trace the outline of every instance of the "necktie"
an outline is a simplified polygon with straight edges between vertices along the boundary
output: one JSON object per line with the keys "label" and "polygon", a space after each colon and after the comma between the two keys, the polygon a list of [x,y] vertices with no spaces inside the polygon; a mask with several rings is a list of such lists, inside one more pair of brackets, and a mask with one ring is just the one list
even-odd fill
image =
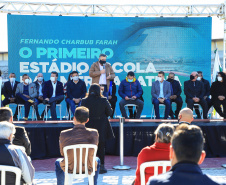
{"label": "necktie", "polygon": [[13,90],[13,83],[11,85]]}

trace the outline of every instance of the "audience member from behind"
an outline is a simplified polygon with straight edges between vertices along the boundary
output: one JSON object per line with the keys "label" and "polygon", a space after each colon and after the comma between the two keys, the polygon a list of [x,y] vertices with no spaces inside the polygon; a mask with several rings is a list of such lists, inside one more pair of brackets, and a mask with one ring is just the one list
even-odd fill
{"label": "audience member from behind", "polygon": [[[153,145],[143,148],[139,154],[137,160],[137,164],[136,177],[134,182],[135,185],[139,185],[141,184],[140,173],[140,165],[143,163],[147,162],[165,160],[169,160],[170,146],[171,137],[172,137],[174,131],[174,127],[172,124],[168,124],[164,123],[159,125],[155,132],[155,142]],[[150,167],[145,170],[145,185],[147,182],[149,177],[154,175],[154,168],[152,167]],[[158,169],[158,174],[160,174],[162,173],[162,169]]]}
{"label": "audience member from behind", "polygon": [[[20,168],[22,176],[21,177],[21,184],[25,183],[28,184],[32,183],[34,176],[35,171],[28,157],[24,151],[20,146],[17,146],[12,144],[13,136],[16,130],[14,125],[10,123],[6,122],[0,122],[0,165],[12,166]],[[15,181],[16,177],[14,173],[6,172],[6,184],[9,185],[15,185]]]}
{"label": "audience member from behind", "polygon": [[193,120],[193,111],[189,108],[183,108],[180,112],[178,118],[178,123],[180,124],[184,123],[188,124],[192,124],[191,123]]}
{"label": "audience member from behind", "polygon": [[150,177],[149,181],[146,185],[205,185],[225,185],[226,183],[220,182],[213,178],[207,175],[202,173],[202,171],[199,166],[204,160],[206,155],[203,149],[204,145],[204,139],[202,131],[198,126],[185,124],[180,124],[177,128],[173,135],[171,143],[172,143],[170,149],[171,170],[163,174],[154,177]]}
{"label": "audience member from behind", "polygon": [[[60,146],[60,151],[62,156],[64,156],[63,149],[66,146],[80,144],[91,144],[98,145],[98,131],[95,129],[86,128],[85,125],[89,120],[89,110],[85,107],[81,107],[76,108],[74,115],[74,127],[71,129],[65,130],[61,132],[59,140]],[[55,166],[57,181],[57,185],[64,185],[65,173],[64,175],[65,167],[65,160],[64,158],[56,159]],[[96,159],[96,166],[94,167],[92,166],[93,154],[94,152],[91,148],[88,153],[88,172],[90,175],[93,171],[93,167],[95,171],[94,182],[95,185],[97,184],[97,182],[100,166],[100,160],[97,156]],[[69,150],[68,153],[68,173],[73,173],[74,165],[74,155],[73,150]],[[82,171],[85,172],[85,161],[82,161]],[[83,152],[83,160],[84,160],[86,152]],[[77,164],[79,164],[79,156],[77,159]],[[79,167],[77,167],[77,174],[79,171]]]}
{"label": "audience member from behind", "polygon": [[101,93],[101,88],[99,84],[92,84],[90,87],[87,97],[83,99],[81,105],[87,107],[89,110],[89,121],[86,125],[86,127],[91,128],[97,129],[99,134],[99,141],[97,154],[100,159],[101,163],[100,170],[100,174],[107,173],[107,171],[104,166],[105,162],[105,144],[107,139],[111,139],[115,137],[114,136],[111,126],[109,122],[108,117],[112,115],[112,110],[110,105],[108,101]]}
{"label": "audience member from behind", "polygon": [[[30,141],[27,135],[27,133],[24,127],[19,126],[15,126],[16,131],[15,136],[13,140],[13,144],[15,145],[22,146],[24,147],[27,155],[29,156],[31,153],[31,146]],[[12,110],[10,108],[6,107],[1,107],[0,110],[0,122],[8,122],[13,124]]]}
{"label": "audience member from behind", "polygon": [[[212,97],[212,103],[215,109],[220,116],[226,118],[226,85],[226,77],[224,73],[223,72],[219,72],[217,78],[218,79],[214,82],[212,84],[210,91],[210,93]],[[223,107],[223,112],[221,106],[221,104]]]}

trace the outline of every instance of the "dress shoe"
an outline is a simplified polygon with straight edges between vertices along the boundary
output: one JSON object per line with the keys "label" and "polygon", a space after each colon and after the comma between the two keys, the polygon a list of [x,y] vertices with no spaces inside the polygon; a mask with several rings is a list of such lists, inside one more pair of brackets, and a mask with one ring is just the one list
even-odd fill
{"label": "dress shoe", "polygon": [[99,174],[102,174],[107,173],[107,170],[104,166],[104,164],[102,164],[101,163],[100,168]]}

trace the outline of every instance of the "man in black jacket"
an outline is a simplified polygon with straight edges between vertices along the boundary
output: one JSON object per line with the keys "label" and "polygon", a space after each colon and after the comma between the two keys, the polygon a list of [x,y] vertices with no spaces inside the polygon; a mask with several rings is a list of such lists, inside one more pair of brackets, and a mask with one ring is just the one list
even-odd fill
{"label": "man in black jacket", "polygon": [[[27,133],[24,127],[15,126],[16,130],[15,137],[13,141],[13,144],[24,147],[27,155],[29,156],[31,153],[31,146],[30,141],[27,135]],[[0,110],[0,122],[6,121],[13,124],[12,110],[10,108],[6,107],[1,107]]]}
{"label": "man in black jacket", "polygon": [[[171,94],[170,98],[171,102],[175,102],[177,106],[175,113],[175,114],[173,113],[172,108],[172,104],[171,107],[170,114],[169,114],[173,120],[175,118],[177,119],[178,117],[178,115],[181,109],[183,104],[183,99],[182,101],[181,95],[180,97],[182,91],[181,88],[179,81],[175,80],[174,77],[175,79],[175,74],[172,72],[170,72],[168,76],[168,77],[167,81],[170,82],[171,86]],[[175,117],[173,116],[175,115]]]}
{"label": "man in black jacket", "polygon": [[[5,82],[4,85],[2,94],[4,94],[5,98],[2,103],[3,103],[3,106],[5,106],[11,103],[17,103],[16,95],[15,94],[17,86],[17,84],[20,84],[18,83],[20,82],[16,81],[16,77],[15,73],[10,73],[9,77],[9,81]],[[18,106],[15,111],[14,117],[15,121],[17,119],[18,111]]]}
{"label": "man in black jacket", "polygon": [[194,104],[200,104],[203,110],[203,118],[206,119],[207,119],[208,106],[207,103],[204,98],[204,85],[202,82],[198,81],[197,82],[198,73],[196,72],[192,72],[190,76],[190,80],[184,82],[184,94],[186,95],[186,99],[187,107],[193,110]]}
{"label": "man in black jacket", "polygon": [[[204,79],[203,76],[203,75],[202,71],[197,71],[198,75],[198,76],[197,80],[203,82],[204,86],[204,99],[206,100],[208,107],[208,109],[212,106],[210,98],[209,99],[210,93],[210,85],[209,81]],[[199,119],[201,119],[200,113],[198,108],[195,108],[195,112],[196,112],[198,120]]]}

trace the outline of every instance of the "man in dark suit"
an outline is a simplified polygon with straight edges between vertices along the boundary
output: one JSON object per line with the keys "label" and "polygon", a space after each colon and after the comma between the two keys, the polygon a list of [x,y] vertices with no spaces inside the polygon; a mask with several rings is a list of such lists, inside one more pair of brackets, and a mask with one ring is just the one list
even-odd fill
{"label": "man in dark suit", "polygon": [[[5,106],[11,103],[17,103],[16,94],[15,94],[17,86],[17,84],[20,84],[18,83],[20,82],[16,81],[16,77],[15,73],[10,73],[9,77],[9,81],[5,82],[4,85],[2,94],[4,94],[5,98],[2,103],[3,103],[3,106]],[[14,114],[14,118],[15,120],[17,119],[18,111],[18,107],[17,107]]]}
{"label": "man in dark suit", "polygon": [[111,107],[113,111],[112,115],[110,116],[113,120],[116,104],[117,100],[116,91],[116,86],[113,80],[111,81],[110,82],[108,96],[108,101],[110,102],[111,106]]}
{"label": "man in dark suit", "polygon": [[177,106],[176,111],[175,109],[175,114],[174,114],[171,106],[170,115],[172,119],[176,118],[177,120],[178,116],[178,115],[181,109],[183,104],[183,99],[182,101],[181,95],[180,97],[182,91],[181,88],[179,81],[175,80],[174,77],[175,79],[175,74],[172,72],[170,72],[168,76],[168,77],[167,81],[170,82],[171,86],[171,94],[170,98],[171,102],[175,102]]}
{"label": "man in dark suit", "polygon": [[38,109],[38,105],[41,103],[43,103],[43,94],[44,80],[43,75],[42,73],[38,73],[37,76],[37,80],[34,82],[36,86],[37,91],[37,95],[38,93],[36,100],[35,98],[36,105],[35,107],[36,111],[36,115],[38,120],[42,120],[43,114],[44,116],[44,110],[43,112],[41,117],[40,117]]}
{"label": "man in dark suit", "polygon": [[170,95],[171,97],[171,90],[170,83],[164,80],[165,73],[163,71],[159,71],[161,72],[158,72],[158,76],[156,81],[152,83],[151,96],[152,94],[152,102],[154,106],[155,111],[156,119],[160,119],[159,108],[159,104],[165,104],[165,114],[164,119],[167,119],[169,115],[171,106]]}
{"label": "man in dark suit", "polygon": [[[28,137],[27,133],[24,127],[16,126],[15,125],[16,130],[15,137],[13,141],[13,143],[14,145],[23,146],[25,149],[27,155],[29,156],[31,153],[31,146],[30,141]],[[6,107],[1,107],[0,110],[0,122],[6,121],[13,124],[12,110],[10,108]]]}
{"label": "man in dark suit", "polygon": [[208,107],[207,103],[204,98],[204,93],[205,93],[204,89],[204,85],[202,82],[198,81],[197,82],[198,73],[196,72],[192,72],[190,76],[190,80],[184,82],[184,94],[186,95],[186,99],[187,107],[193,110],[194,104],[200,104],[203,110],[203,118],[206,119],[207,119],[207,115]]}
{"label": "man in dark suit", "polygon": [[63,86],[62,82],[58,81],[58,73],[56,72],[52,72],[51,75],[50,80],[49,80],[44,83],[43,94],[43,103],[46,104],[50,104],[50,107],[52,120],[57,120],[56,109],[56,104],[58,104],[62,102],[64,98]]}
{"label": "man in dark suit", "polygon": [[202,173],[202,171],[199,166],[204,161],[206,154],[203,149],[204,145],[204,139],[202,131],[199,127],[195,125],[181,124],[177,128],[172,137],[172,141],[171,143],[172,147],[170,147],[170,157],[172,168],[167,172],[163,174],[157,176],[153,176],[149,178],[147,185],[190,185],[194,184],[195,185],[226,185],[226,183],[220,181]]}
{"label": "man in dark suit", "polygon": [[[204,86],[204,97],[203,97],[206,101],[208,106],[208,110],[212,105],[211,104],[211,99],[209,98],[210,94],[210,85],[209,81],[204,79],[203,76],[203,75],[202,71],[197,71],[198,75],[198,76],[197,80],[203,82]],[[197,113],[197,118],[200,119],[201,119],[200,111],[199,110],[197,106],[195,109],[196,115]]]}
{"label": "man in dark suit", "polygon": [[24,104],[25,110],[25,117],[24,119],[25,121],[28,120],[29,110],[30,112],[30,106],[36,104],[34,103],[36,96],[37,98],[37,92],[36,87],[34,83],[30,83],[29,76],[26,74],[25,73],[22,77],[23,82],[18,84],[16,90],[16,95],[19,104]]}

